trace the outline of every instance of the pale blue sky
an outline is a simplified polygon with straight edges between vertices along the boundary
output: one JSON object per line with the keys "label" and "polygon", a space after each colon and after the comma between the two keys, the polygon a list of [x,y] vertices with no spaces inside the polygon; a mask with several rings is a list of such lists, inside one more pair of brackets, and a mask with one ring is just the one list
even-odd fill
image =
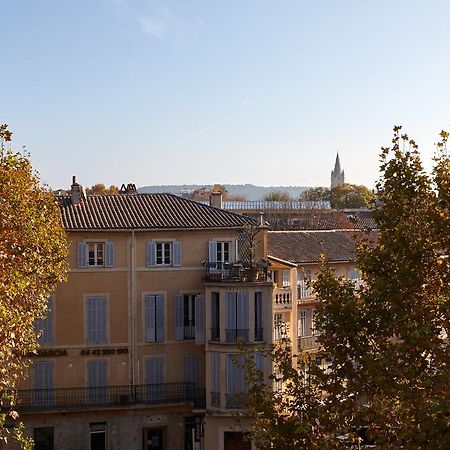
{"label": "pale blue sky", "polygon": [[261,185],[328,185],[337,149],[349,182],[372,186],[377,177],[379,147],[390,143],[392,126],[399,123],[417,140],[426,159],[430,158],[439,130],[450,128],[450,2],[445,0],[19,0],[0,0],[1,84],[0,123],[7,122],[14,133],[14,147],[18,149],[25,145],[40,176],[54,188],[69,186],[73,174],[85,186],[100,182],[110,185],[133,182],[137,185],[197,183],[251,183]]}

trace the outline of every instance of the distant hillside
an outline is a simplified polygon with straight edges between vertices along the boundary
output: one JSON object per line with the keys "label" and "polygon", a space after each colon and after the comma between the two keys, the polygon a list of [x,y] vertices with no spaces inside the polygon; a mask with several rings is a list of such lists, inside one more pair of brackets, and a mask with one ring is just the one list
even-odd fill
{"label": "distant hillside", "polygon": [[[301,193],[309,187],[305,186],[257,186],[250,184],[225,184],[228,194],[233,196],[238,195],[245,196],[247,200],[262,200],[264,196],[274,191],[278,191],[287,192],[293,199],[297,199]],[[137,190],[141,193],[166,193],[179,194],[183,191],[194,190],[204,187],[211,188],[213,185],[169,185],[147,186],[141,187]]]}

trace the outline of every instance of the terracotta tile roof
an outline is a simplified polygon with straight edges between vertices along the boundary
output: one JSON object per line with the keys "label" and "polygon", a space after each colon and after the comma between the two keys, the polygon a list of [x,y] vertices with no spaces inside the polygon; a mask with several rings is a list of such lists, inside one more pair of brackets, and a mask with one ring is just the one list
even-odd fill
{"label": "terracotta tile roof", "polygon": [[222,228],[238,228],[247,223],[256,223],[253,219],[237,214],[218,209],[170,194],[136,194],[134,195],[96,195],[88,196],[77,205],[72,205],[70,196],[60,196],[56,197],[60,207],[64,227],[69,231],[82,230],[113,230],[136,229],[199,229]]}
{"label": "terracotta tile roof", "polygon": [[354,239],[355,231],[342,231],[336,230],[334,231],[269,231],[268,236],[268,254],[279,259],[296,263],[315,263],[319,261],[321,254],[325,254],[328,259],[335,262],[342,261],[350,261],[354,259],[355,255],[356,243]]}

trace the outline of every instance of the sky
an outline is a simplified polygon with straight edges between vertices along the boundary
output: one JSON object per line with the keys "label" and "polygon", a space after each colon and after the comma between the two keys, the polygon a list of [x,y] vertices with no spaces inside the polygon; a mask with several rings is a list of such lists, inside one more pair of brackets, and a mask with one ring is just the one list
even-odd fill
{"label": "sky", "polygon": [[40,178],[54,188],[69,188],[73,174],[82,185],[134,183],[138,186],[166,184],[232,184],[328,186],[337,150],[348,182],[373,187],[378,177],[380,147],[390,145],[393,125],[399,125],[418,142],[425,165],[429,165],[440,130],[450,128],[450,29],[448,22],[450,3],[446,0],[63,0],[0,0],[1,67],[0,72],[0,123],[7,123],[14,134],[13,149],[28,151]]}

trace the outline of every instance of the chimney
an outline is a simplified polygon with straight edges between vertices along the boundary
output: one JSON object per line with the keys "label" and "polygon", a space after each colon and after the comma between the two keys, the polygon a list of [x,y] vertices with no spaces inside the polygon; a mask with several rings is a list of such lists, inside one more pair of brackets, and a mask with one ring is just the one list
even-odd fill
{"label": "chimney", "polygon": [[222,209],[222,193],[219,191],[212,191],[210,195],[210,206],[220,209]]}
{"label": "chimney", "polygon": [[71,191],[71,199],[72,205],[76,205],[80,203],[82,199],[86,199],[86,195],[84,190],[82,186],[76,182],[76,176],[73,176],[72,180]]}

